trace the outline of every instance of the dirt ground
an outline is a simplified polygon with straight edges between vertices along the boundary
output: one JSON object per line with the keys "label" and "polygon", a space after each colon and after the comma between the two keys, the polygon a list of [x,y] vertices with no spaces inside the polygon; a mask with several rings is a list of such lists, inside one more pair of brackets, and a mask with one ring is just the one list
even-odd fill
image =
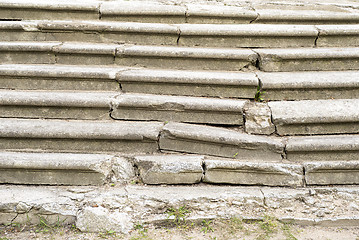
{"label": "dirt ground", "polygon": [[222,240],[235,240],[239,239],[252,240],[282,239],[289,240],[307,240],[311,239],[316,240],[359,240],[359,226],[351,227],[331,227],[309,226],[303,226],[288,224],[284,224],[271,217],[267,217],[262,221],[258,221],[246,222],[239,219],[217,220],[212,220],[204,221],[199,224],[184,221],[174,222],[170,222],[165,226],[157,226],[136,224],[134,230],[127,234],[119,234],[113,231],[106,231],[99,233],[82,233],[73,226],[51,226],[44,223],[34,226],[23,226],[15,224],[4,226],[0,226],[0,240],[21,239],[49,239],[58,240],[62,239],[75,240],[112,239],[137,240],[163,239],[170,240],[195,239]]}

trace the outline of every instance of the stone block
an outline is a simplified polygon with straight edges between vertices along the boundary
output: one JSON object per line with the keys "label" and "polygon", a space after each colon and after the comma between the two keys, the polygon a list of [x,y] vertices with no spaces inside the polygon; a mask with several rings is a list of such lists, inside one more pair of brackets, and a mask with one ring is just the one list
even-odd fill
{"label": "stone block", "polygon": [[203,171],[202,166],[204,158],[203,156],[179,155],[164,155],[160,156],[152,155],[150,156],[139,156],[134,158],[134,161],[139,171],[139,175],[143,183],[148,184],[192,184],[197,183],[201,181],[203,175]]}
{"label": "stone block", "polygon": [[271,117],[272,117],[270,108],[268,107],[267,103],[252,102],[248,102],[245,106],[244,108],[245,118],[245,123],[244,127],[246,132],[252,134],[270,135],[271,134],[275,132],[275,127],[273,123],[272,122]]}
{"label": "stone block", "polygon": [[317,27],[320,33],[319,37],[317,41],[317,46],[320,47],[358,47],[359,45],[359,26],[357,25],[319,25],[315,27]]}

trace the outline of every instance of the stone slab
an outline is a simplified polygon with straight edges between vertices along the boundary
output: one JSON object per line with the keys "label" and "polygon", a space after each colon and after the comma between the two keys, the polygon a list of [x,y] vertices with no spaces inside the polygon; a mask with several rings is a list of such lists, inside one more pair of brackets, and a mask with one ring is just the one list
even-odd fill
{"label": "stone slab", "polygon": [[275,127],[273,123],[272,122],[272,115],[271,110],[268,106],[267,103],[253,102],[247,102],[247,103],[244,108],[245,123],[244,128],[246,132],[252,134],[269,135],[275,132]]}
{"label": "stone slab", "polygon": [[319,25],[315,26],[317,27],[320,33],[319,37],[316,43],[317,47],[355,47],[359,46],[359,26],[357,25]]}
{"label": "stone slab", "polygon": [[284,144],[278,139],[271,137],[249,135],[241,132],[215,127],[202,126],[172,122],[165,125],[160,137],[160,149],[181,152],[185,152],[202,154],[216,156],[232,158],[243,160],[264,160],[271,161],[282,160],[282,155],[284,148]]}
{"label": "stone slab", "polygon": [[207,159],[204,161],[205,169],[204,182],[217,184],[220,183],[248,185],[286,186],[302,186],[303,182],[303,167],[298,164],[293,164],[262,162],[247,162],[232,160],[215,160]]}
{"label": "stone slab", "polygon": [[268,72],[281,72],[286,71],[290,72],[295,71],[330,71],[353,70],[359,70],[359,48],[296,48],[294,49],[258,49],[254,50],[259,54],[259,69]]}
{"label": "stone slab", "polygon": [[41,91],[18,91],[0,90],[0,117],[13,118],[17,117],[24,118],[44,118],[79,119],[97,119],[110,120],[110,112],[112,108],[113,98],[119,94],[115,92],[57,92],[53,91],[49,92]]}
{"label": "stone slab", "polygon": [[325,185],[346,184],[359,184],[359,161],[348,161],[336,162],[330,161],[328,162],[314,162],[304,163],[305,173],[305,180],[308,185]]}
{"label": "stone slab", "polygon": [[359,156],[359,135],[328,135],[326,136],[305,136],[289,137],[286,147],[286,156],[289,161],[341,161],[358,160]]}
{"label": "stone slab", "polygon": [[1,152],[0,157],[1,161],[0,166],[1,175],[0,179],[0,183],[24,184],[39,184],[62,185],[100,185],[105,183],[111,172],[112,156],[108,155],[92,154],[76,154],[54,153],[30,153],[8,152]]}
{"label": "stone slab", "polygon": [[246,49],[231,49],[209,48],[170,47],[160,46],[144,46],[136,45],[134,46],[126,46],[117,48],[115,63],[120,65],[131,66],[137,66],[155,68],[182,69],[195,69],[202,70],[200,69],[213,70],[229,70],[231,71],[240,70],[246,67],[254,67],[257,58],[257,54],[250,50]]}
{"label": "stone slab", "polygon": [[258,80],[254,73],[220,72],[173,70],[136,69],[138,70],[121,71],[117,74],[116,78],[121,84],[123,91],[127,92],[131,92],[155,94],[191,96],[220,97],[253,98],[258,84]]}
{"label": "stone slab", "polygon": [[12,150],[21,149],[28,149],[52,151],[87,152],[101,152],[152,153],[158,151],[158,145],[157,141],[160,130],[162,127],[162,123],[148,122],[125,122],[103,121],[49,120],[33,120],[13,119],[9,118],[7,119],[2,119],[0,125],[0,148]]}
{"label": "stone slab", "polygon": [[257,75],[261,82],[263,91],[265,91],[264,96],[264,100],[294,100],[317,99],[353,99],[359,97],[359,81],[357,78],[359,71],[317,71],[315,72],[285,72],[275,73],[257,72]]}
{"label": "stone slab", "polygon": [[122,94],[117,96],[116,96],[112,103],[113,107],[113,111],[111,113],[111,117],[115,119],[126,120],[148,120],[171,121],[197,123],[215,124],[234,125],[243,125],[243,109],[244,105],[247,101],[241,100],[190,97],[163,95],[127,94]]}
{"label": "stone slab", "polygon": [[316,38],[318,35],[318,31],[314,26],[304,25],[289,25],[255,24],[244,24],[238,25],[230,24],[226,25],[222,24],[179,24],[180,33],[179,44],[185,46],[219,47],[254,47],[265,47],[269,48],[278,47],[314,47]]}
{"label": "stone slab", "polygon": [[204,158],[203,156],[179,155],[169,155],[157,156],[153,155],[151,156],[139,156],[134,158],[135,165],[136,165],[139,171],[139,176],[143,183],[148,184],[193,184],[198,183],[202,180],[203,172],[202,166]]}

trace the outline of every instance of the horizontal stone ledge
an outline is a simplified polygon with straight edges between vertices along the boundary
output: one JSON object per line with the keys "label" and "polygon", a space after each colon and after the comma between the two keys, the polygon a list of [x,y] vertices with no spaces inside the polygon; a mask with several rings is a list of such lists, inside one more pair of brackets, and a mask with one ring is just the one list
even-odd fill
{"label": "horizontal stone ledge", "polygon": [[359,94],[359,83],[356,79],[359,73],[358,71],[316,71],[314,72],[257,72],[257,75],[261,82],[265,100],[294,100],[317,99],[355,99]]}
{"label": "horizontal stone ledge", "polygon": [[359,154],[359,135],[326,135],[322,136],[305,136],[289,137],[286,146],[287,159],[290,161],[339,161],[358,160]]}
{"label": "horizontal stone ledge", "polygon": [[273,137],[257,136],[222,128],[215,127],[201,126],[189,124],[171,122],[165,125],[160,137],[160,149],[178,152],[196,153],[201,154],[239,159],[244,160],[266,160],[271,161],[282,160],[282,156],[284,149],[284,145],[280,140]]}
{"label": "horizontal stone ledge", "polygon": [[359,161],[346,161],[336,162],[331,161],[327,162],[314,162],[304,163],[305,173],[305,180],[308,185],[324,185],[347,184],[359,184]]}
{"label": "horizontal stone ledge", "polygon": [[112,102],[113,110],[111,113],[111,117],[115,119],[128,120],[156,120],[165,121],[188,122],[214,124],[237,125],[243,125],[243,109],[244,105],[247,101],[241,100],[189,97],[180,96],[133,94],[120,94]]}
{"label": "horizontal stone ledge", "polygon": [[303,167],[298,164],[293,164],[262,162],[249,162],[233,160],[215,160],[207,159],[204,161],[205,169],[204,182],[211,183],[225,183],[230,184],[253,185],[282,186],[302,186],[303,182]]}
{"label": "horizontal stone ledge", "polygon": [[271,110],[273,122],[276,126],[278,134],[283,135],[317,134],[352,133],[359,133],[359,99],[338,99],[336,100],[313,100],[291,101],[287,101],[269,102],[268,104]]}
{"label": "horizontal stone ledge", "polygon": [[259,54],[259,66],[260,70],[268,72],[297,71],[314,71],[359,70],[359,48],[295,48],[293,49],[256,49],[255,52]]}
{"label": "horizontal stone ledge", "polygon": [[220,97],[253,98],[258,84],[258,79],[254,73],[220,72],[173,70],[147,69],[136,69],[134,70],[122,71],[118,73],[116,77],[125,92],[132,92],[154,94],[163,94],[195,96]]}
{"label": "horizontal stone ledge", "polygon": [[342,47],[359,46],[359,26],[357,25],[318,25],[315,27],[317,27],[320,33],[316,43],[318,47]]}

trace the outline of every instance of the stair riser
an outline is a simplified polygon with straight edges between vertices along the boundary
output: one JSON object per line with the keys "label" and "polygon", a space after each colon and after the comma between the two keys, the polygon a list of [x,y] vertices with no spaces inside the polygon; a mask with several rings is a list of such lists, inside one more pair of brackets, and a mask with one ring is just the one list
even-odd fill
{"label": "stair riser", "polygon": [[72,11],[44,10],[38,9],[34,8],[16,8],[18,9],[10,8],[7,9],[3,7],[0,11],[0,15],[2,19],[46,19],[44,20],[50,19],[54,19],[58,20],[61,19],[66,20],[70,19],[85,20],[99,20],[99,15],[98,11],[90,11],[86,12],[82,11]]}
{"label": "stair riser", "polygon": [[[354,122],[342,123],[337,123],[333,122],[328,124],[322,123],[305,124],[287,125],[276,125],[278,135],[302,135],[323,134],[338,134],[355,133],[359,133],[359,123]],[[303,118],[305,117],[304,115]]]}

